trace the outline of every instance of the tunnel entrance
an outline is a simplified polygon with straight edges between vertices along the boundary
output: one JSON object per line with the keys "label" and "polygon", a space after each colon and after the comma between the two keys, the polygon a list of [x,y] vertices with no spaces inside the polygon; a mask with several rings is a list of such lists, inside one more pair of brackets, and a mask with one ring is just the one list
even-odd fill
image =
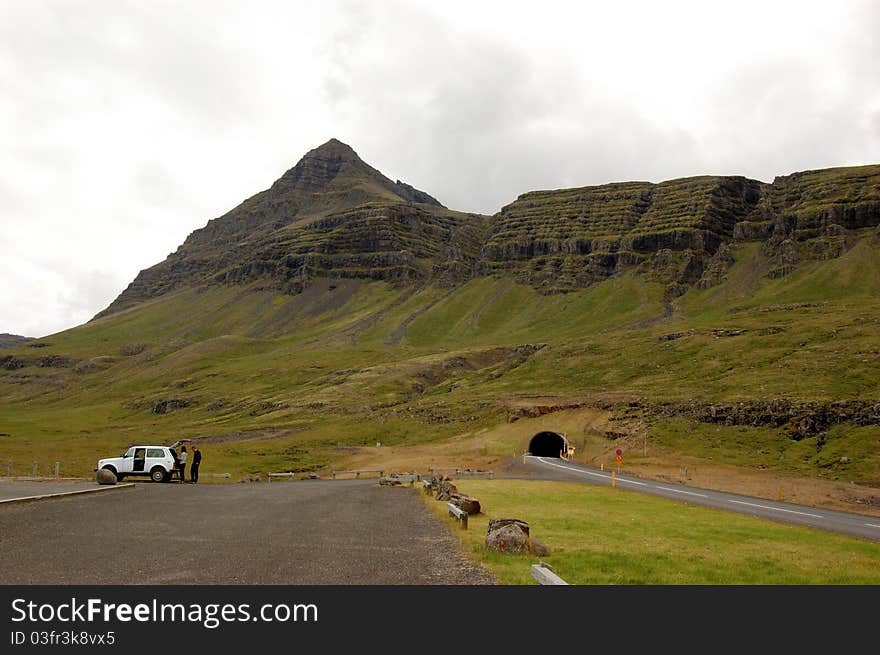
{"label": "tunnel entrance", "polygon": [[567,450],[568,446],[566,438],[562,435],[558,433],[549,431],[543,431],[534,435],[530,441],[528,450],[531,455],[543,457],[560,457],[561,453]]}

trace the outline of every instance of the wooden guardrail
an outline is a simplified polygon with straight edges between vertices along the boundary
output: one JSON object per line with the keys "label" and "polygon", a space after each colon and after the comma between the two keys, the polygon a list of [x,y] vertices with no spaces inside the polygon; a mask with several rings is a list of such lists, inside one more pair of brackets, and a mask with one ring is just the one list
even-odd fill
{"label": "wooden guardrail", "polygon": [[427,472],[431,475],[441,475],[445,473],[450,474],[449,477],[486,477],[490,479],[494,478],[494,471],[489,470],[487,471],[464,469],[458,467],[453,468],[429,468]]}
{"label": "wooden guardrail", "polygon": [[458,507],[452,503],[448,501],[447,506],[450,515],[454,517],[461,522],[463,529],[467,529],[468,521],[468,513]]}
{"label": "wooden guardrail", "polygon": [[[61,462],[56,461],[53,466],[51,475],[39,475],[40,467],[37,461],[32,462],[31,472],[27,479],[40,480],[61,479],[60,472]],[[10,478],[17,477],[13,475],[13,461],[10,460],[6,462],[6,473],[5,477]],[[17,476],[23,478],[25,476]]]}
{"label": "wooden guardrail", "polygon": [[570,584],[554,573],[551,567],[545,563],[542,562],[531,566],[531,576],[542,585],[568,585]]}
{"label": "wooden guardrail", "polygon": [[349,474],[354,474],[356,478],[359,478],[361,474],[372,473],[378,474],[380,477],[384,475],[384,470],[368,469],[362,469],[360,470],[336,471],[331,471],[332,479],[336,479],[336,475]]}
{"label": "wooden guardrail", "polygon": [[412,486],[421,479],[419,475],[414,473],[410,474],[392,474],[388,476],[382,476],[379,480],[379,484],[389,484],[393,485],[406,483]]}
{"label": "wooden guardrail", "polygon": [[275,473],[267,473],[267,477],[269,482],[271,482],[273,478],[282,478],[295,479],[295,473],[291,472],[277,472]]}

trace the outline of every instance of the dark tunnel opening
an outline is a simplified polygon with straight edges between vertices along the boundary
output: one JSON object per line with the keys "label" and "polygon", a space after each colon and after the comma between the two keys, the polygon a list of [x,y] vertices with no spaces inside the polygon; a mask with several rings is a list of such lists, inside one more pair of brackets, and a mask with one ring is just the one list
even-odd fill
{"label": "dark tunnel opening", "polygon": [[566,450],[567,446],[565,437],[555,432],[545,431],[535,434],[530,441],[528,450],[531,455],[543,457],[559,457],[562,452]]}

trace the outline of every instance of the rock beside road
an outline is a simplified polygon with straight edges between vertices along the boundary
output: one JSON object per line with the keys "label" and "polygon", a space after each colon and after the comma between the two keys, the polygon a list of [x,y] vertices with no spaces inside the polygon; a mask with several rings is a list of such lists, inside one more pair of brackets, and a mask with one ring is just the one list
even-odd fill
{"label": "rock beside road", "polygon": [[531,537],[528,523],[519,519],[504,518],[490,520],[487,530],[486,547],[499,552],[514,554],[524,554],[528,553],[539,556],[547,556],[550,552],[549,548],[541,542]]}
{"label": "rock beside road", "polygon": [[459,493],[452,493],[449,500],[455,506],[471,515],[479,514],[481,511],[481,506],[479,500]]}
{"label": "rock beside road", "polygon": [[117,482],[117,477],[112,471],[105,469],[101,469],[96,472],[96,480],[99,484],[108,485],[115,485]]}

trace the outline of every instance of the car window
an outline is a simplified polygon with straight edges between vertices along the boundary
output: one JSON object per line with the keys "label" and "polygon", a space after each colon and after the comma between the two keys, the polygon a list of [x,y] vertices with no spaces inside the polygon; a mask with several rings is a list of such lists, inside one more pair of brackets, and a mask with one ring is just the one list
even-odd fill
{"label": "car window", "polygon": [[178,455],[175,449],[171,448],[169,450],[173,458],[176,460],[178,459]]}
{"label": "car window", "polygon": [[144,448],[137,448],[134,455],[135,459],[141,459],[145,458],[145,453],[146,449]]}
{"label": "car window", "polygon": [[151,448],[147,450],[147,457],[152,458],[161,458],[165,457],[164,452],[161,448]]}

